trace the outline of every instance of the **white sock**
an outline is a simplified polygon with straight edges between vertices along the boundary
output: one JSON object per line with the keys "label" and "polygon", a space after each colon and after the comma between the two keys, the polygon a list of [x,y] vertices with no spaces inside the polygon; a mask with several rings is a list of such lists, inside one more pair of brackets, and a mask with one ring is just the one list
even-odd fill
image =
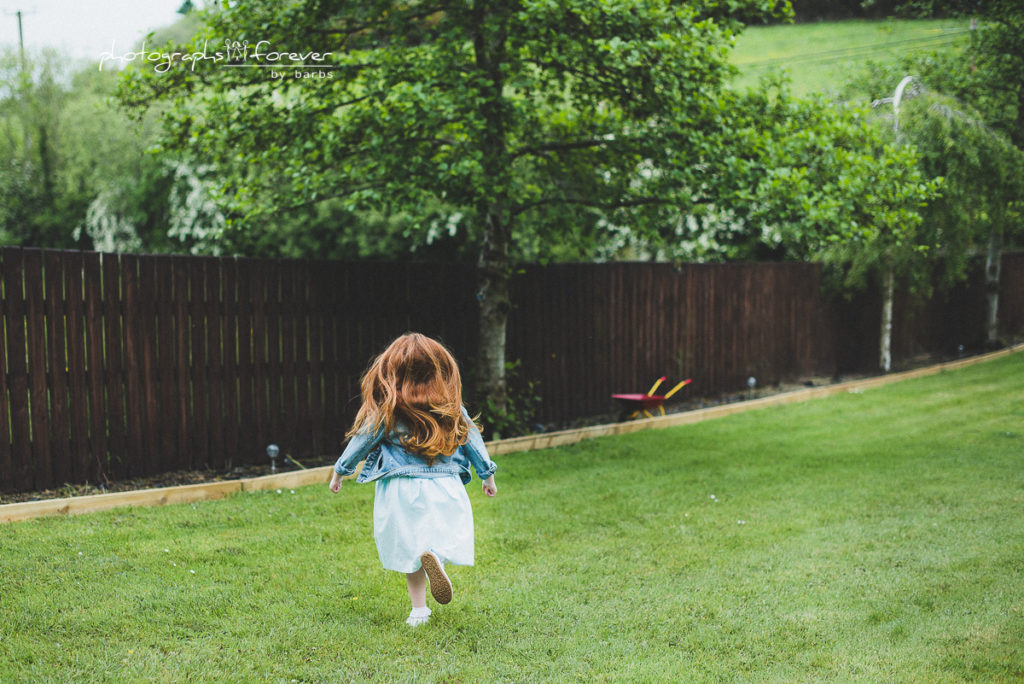
{"label": "white sock", "polygon": [[420,626],[428,621],[432,611],[429,607],[424,606],[422,607],[413,607],[406,621],[409,626]]}

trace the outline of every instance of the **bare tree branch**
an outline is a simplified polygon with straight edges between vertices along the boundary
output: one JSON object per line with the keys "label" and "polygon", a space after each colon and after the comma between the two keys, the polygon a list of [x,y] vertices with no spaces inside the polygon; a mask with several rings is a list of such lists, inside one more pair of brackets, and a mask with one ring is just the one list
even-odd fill
{"label": "bare tree branch", "polygon": [[650,197],[625,199],[609,202],[602,202],[592,199],[569,197],[551,197],[520,205],[512,210],[513,217],[540,206],[564,204],[584,206],[607,210],[623,209],[644,206],[667,205],[676,203],[673,199],[665,197]]}
{"label": "bare tree branch", "polygon": [[546,152],[556,152],[603,147],[614,141],[614,138],[609,138],[605,137],[586,140],[547,143],[536,145],[530,145],[522,147],[512,153],[510,158],[515,159],[524,156],[540,154]]}

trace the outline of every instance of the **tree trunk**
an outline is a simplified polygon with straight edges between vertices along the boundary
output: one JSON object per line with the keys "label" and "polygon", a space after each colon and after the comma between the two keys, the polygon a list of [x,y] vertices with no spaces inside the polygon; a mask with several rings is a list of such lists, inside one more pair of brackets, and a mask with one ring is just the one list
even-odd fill
{"label": "tree trunk", "polygon": [[478,364],[476,370],[476,389],[479,402],[489,399],[495,412],[503,413],[507,407],[506,395],[505,356],[507,320],[510,307],[508,258],[509,238],[509,227],[497,216],[492,213],[486,216],[484,236],[478,263],[478,286],[477,297],[480,307]]}
{"label": "tree trunk", "polygon": [[997,347],[999,339],[998,311],[1001,269],[1002,241],[1001,231],[994,227],[990,232],[985,272],[985,286],[987,307],[986,316],[986,344],[990,347]]}
{"label": "tree trunk", "polygon": [[483,236],[478,261],[478,286],[477,297],[480,307],[478,364],[476,370],[476,388],[478,402],[489,401],[491,410],[497,414],[504,414],[507,408],[506,385],[506,339],[507,319],[510,307],[509,286],[509,248],[511,237],[511,218],[508,213],[508,180],[511,164],[508,152],[505,125],[506,109],[504,99],[502,70],[506,60],[507,23],[510,12],[509,6],[502,3],[477,2],[472,9],[476,30],[473,41],[475,66],[487,85],[481,91],[479,115],[486,124],[480,140],[481,163],[484,174],[493,185],[477,202],[477,213],[483,224]]}
{"label": "tree trunk", "polygon": [[891,343],[893,323],[894,275],[894,266],[888,262],[884,267],[882,290],[883,299],[881,325],[879,366],[883,372],[888,373],[891,369]]}

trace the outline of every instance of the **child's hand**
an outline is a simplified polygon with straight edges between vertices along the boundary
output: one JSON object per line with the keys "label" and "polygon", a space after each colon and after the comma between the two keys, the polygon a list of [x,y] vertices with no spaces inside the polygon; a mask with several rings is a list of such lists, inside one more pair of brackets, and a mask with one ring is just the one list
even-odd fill
{"label": "child's hand", "polygon": [[342,480],[341,476],[334,472],[329,486],[331,491],[334,493],[338,493],[342,486]]}
{"label": "child's hand", "polygon": [[489,478],[482,483],[482,487],[483,491],[487,496],[492,497],[496,496],[497,489],[496,485],[494,481],[494,477],[492,474]]}

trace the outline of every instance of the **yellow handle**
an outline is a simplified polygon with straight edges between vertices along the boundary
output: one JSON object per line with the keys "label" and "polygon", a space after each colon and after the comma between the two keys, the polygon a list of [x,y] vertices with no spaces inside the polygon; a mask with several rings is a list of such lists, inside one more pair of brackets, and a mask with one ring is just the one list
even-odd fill
{"label": "yellow handle", "polygon": [[692,379],[686,379],[678,384],[673,388],[665,395],[665,399],[667,399],[675,393],[684,386],[692,382]]}
{"label": "yellow handle", "polygon": [[662,382],[666,380],[666,376],[662,376],[662,377],[658,379],[647,393],[648,396],[653,396],[657,388]]}

